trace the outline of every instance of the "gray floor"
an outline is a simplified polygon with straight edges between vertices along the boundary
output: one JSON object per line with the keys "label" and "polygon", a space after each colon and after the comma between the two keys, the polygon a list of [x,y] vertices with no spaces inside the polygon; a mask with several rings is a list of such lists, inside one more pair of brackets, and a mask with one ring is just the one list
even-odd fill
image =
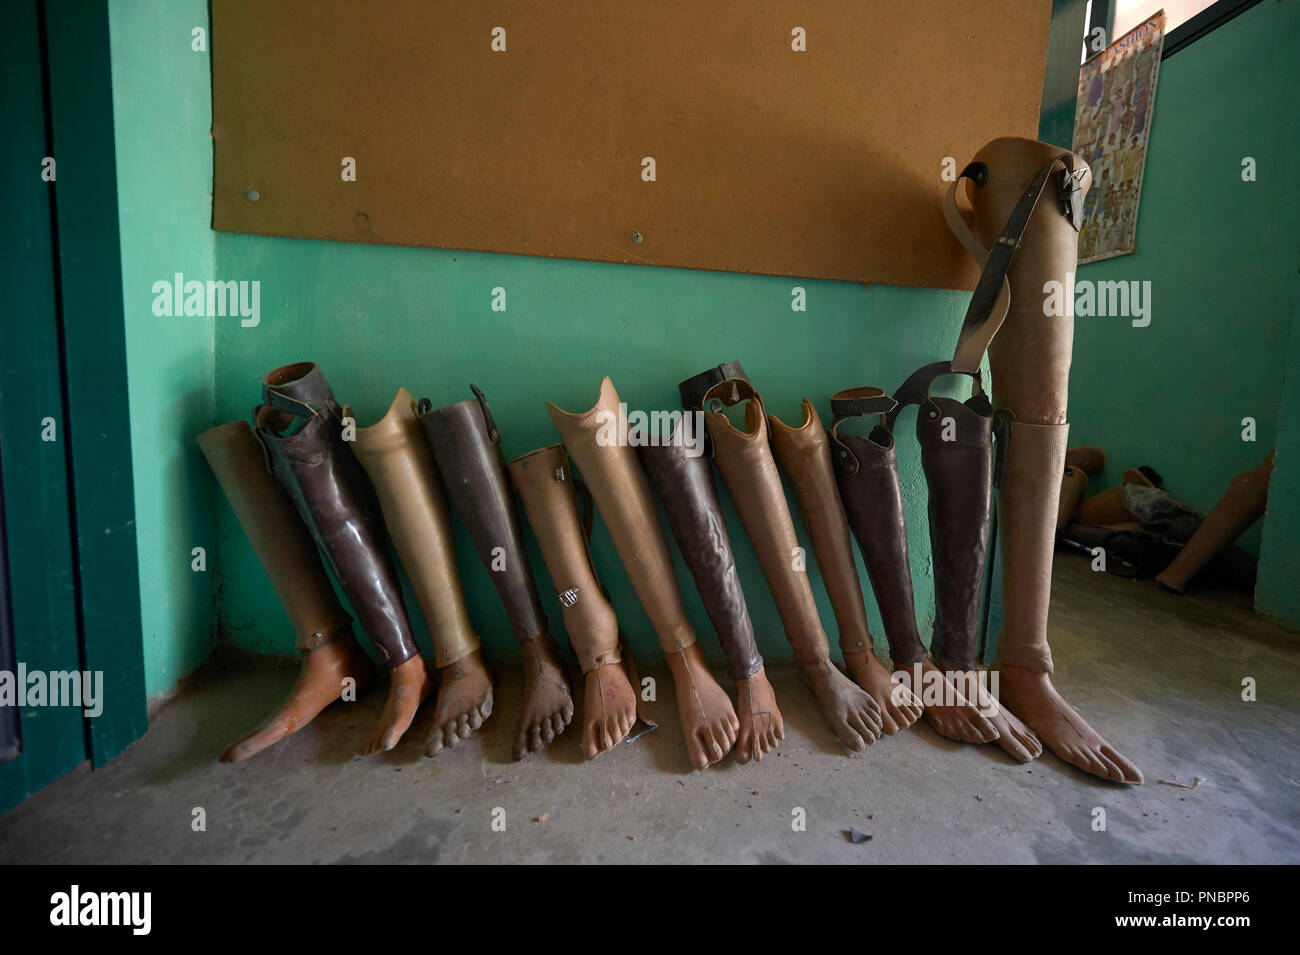
{"label": "gray floor", "polygon": [[[293,672],[266,664],[219,671],[156,714],[149,734],[103,771],[76,770],[0,819],[0,859],[6,862],[548,862],[679,863],[922,862],[941,863],[1300,862],[1300,636],[1256,619],[1243,598],[1222,591],[1177,598],[1154,586],[1091,573],[1083,558],[1060,555],[1053,601],[1053,637],[1060,689],[1147,774],[1144,787],[1119,788],[1092,779],[1048,755],[1027,766],[1015,765],[995,748],[955,745],[920,727],[850,757],[826,730],[792,670],[772,673],[789,731],[779,754],[757,765],[690,771],[671,708],[660,698],[661,730],[585,765],[571,735],[545,754],[512,764],[508,754],[520,686],[507,672],[498,685],[498,709],[483,736],[431,761],[420,754],[424,720],[394,753],[362,760],[352,755],[382,702],[377,694],[332,709],[299,735],[239,767],[217,764],[215,754],[285,692]],[[1258,702],[1240,700],[1244,677],[1257,680]],[[193,808],[206,810],[207,832],[191,831]],[[792,810],[806,811],[806,831],[792,831]],[[873,837],[854,845],[843,834],[851,826]],[[495,808],[505,810],[505,832],[490,828]],[[1106,831],[1091,828],[1097,807],[1106,810]],[[1160,784],[1203,777],[1195,790]]]}

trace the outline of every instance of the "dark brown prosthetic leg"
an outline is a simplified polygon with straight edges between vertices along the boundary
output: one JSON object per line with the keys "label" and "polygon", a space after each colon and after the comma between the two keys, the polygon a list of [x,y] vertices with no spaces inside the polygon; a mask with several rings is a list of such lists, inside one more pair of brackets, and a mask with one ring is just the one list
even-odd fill
{"label": "dark brown prosthetic leg", "polygon": [[410,631],[401,591],[373,488],[343,435],[343,412],[318,365],[305,362],[274,369],[263,379],[263,405],[255,411],[256,431],[276,476],[303,519],[391,676],[389,697],[377,728],[363,747],[365,754],[394,747],[432,687]]}
{"label": "dark brown prosthetic leg", "polygon": [[[921,700],[927,722],[942,735],[958,741],[981,743],[998,739],[998,730],[928,659],[916,623],[906,524],[893,435],[885,425],[885,416],[894,406],[894,401],[879,388],[865,387],[839,392],[831,398],[835,417],[830,433],[835,472],[848,523],[859,543],[888,640],[893,668]],[[849,418],[878,413],[881,422],[865,437],[841,429]]]}
{"label": "dark brown prosthetic leg", "polygon": [[688,410],[677,430],[664,441],[639,446],[638,455],[654,490],[666,508],[675,540],[700,593],[706,612],[718,635],[731,674],[737,683],[739,730],[735,747],[738,764],[760,759],[774,748],[784,736],[782,719],[757,646],[715,486],[711,460],[700,452],[702,444],[683,441],[683,429],[705,428],[701,416]]}
{"label": "dark brown prosthetic leg", "polygon": [[311,535],[273,475],[268,472],[264,452],[246,422],[238,421],[204,431],[197,440],[291,622],[302,659],[300,674],[286,702],[262,725],[227,748],[220,759],[226,762],[243,761],[307,725],[329,704],[339,699],[349,687],[360,688],[374,680],[373,667],[352,633],[351,620],[334,593]]}
{"label": "dark brown prosthetic leg", "polygon": [[[500,437],[483,395],[474,387],[476,398],[434,410],[427,399],[420,401],[419,414],[442,477],[506,609],[515,638],[522,646],[526,678],[526,699],[520,728],[512,753],[516,760],[552,741],[571,721],[574,710],[571,694],[540,604],[499,444]],[[430,750],[437,752],[437,739],[430,739]]]}
{"label": "dark brown prosthetic leg", "polygon": [[992,408],[986,396],[980,393],[964,402],[949,397],[929,397],[918,403],[916,431],[928,487],[928,511],[935,594],[935,617],[929,656],[961,694],[973,702],[998,730],[998,744],[1018,761],[1027,762],[1042,754],[1042,746],[1036,736],[985,690],[977,653],[982,591],[992,524],[993,459]]}
{"label": "dark brown prosthetic leg", "polygon": [[[783,623],[785,633],[807,684],[813,691],[824,719],[845,745],[857,751],[878,739],[883,727],[879,703],[840,672],[830,660],[827,636],[822,627],[786,499],[768,439],[767,421],[759,394],[747,380],[735,379],[714,384],[704,396],[703,403],[716,461],[759,560]],[[745,401],[745,429],[735,428],[724,412],[713,408],[730,407]]]}

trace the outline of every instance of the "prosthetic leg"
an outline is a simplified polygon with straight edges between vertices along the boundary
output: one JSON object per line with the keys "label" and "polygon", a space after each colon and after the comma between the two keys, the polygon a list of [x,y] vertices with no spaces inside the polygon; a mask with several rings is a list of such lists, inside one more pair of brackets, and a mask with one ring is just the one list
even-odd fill
{"label": "prosthetic leg", "polygon": [[[551,742],[570,723],[574,710],[570,690],[542,611],[499,446],[500,437],[483,394],[471,385],[476,398],[434,410],[427,399],[420,400],[419,415],[442,477],[505,607],[515,637],[522,647],[526,680],[524,708],[512,755],[517,760]],[[453,733],[435,731],[428,744],[431,754],[455,742]]]}
{"label": "prosthetic leg", "polygon": [[[926,720],[941,735],[959,742],[986,743],[999,738],[998,730],[958,688],[944,678],[943,672],[928,658],[917,629],[905,517],[893,433],[886,425],[886,415],[897,407],[895,400],[876,387],[861,387],[836,393],[830,400],[835,417],[830,432],[835,473],[848,524],[859,542],[889,643],[892,666],[921,699]],[[880,415],[880,423],[865,437],[842,430],[851,418],[872,414]]]}
{"label": "prosthetic leg", "polygon": [[[703,405],[717,464],[760,561],[797,662],[818,703],[822,715],[842,742],[852,750],[861,750],[880,737],[883,722],[879,703],[840,672],[830,661],[827,638],[820,621],[784,493],[768,441],[767,423],[759,394],[746,379],[738,378],[717,383],[704,394]],[[723,411],[711,410],[716,404],[729,407],[746,401],[744,431],[735,428]]]}
{"label": "prosthetic leg", "polygon": [[434,718],[435,736],[447,743],[469,737],[493,711],[492,685],[462,592],[449,513],[431,452],[416,415],[414,398],[405,388],[399,388],[390,409],[375,425],[357,430],[353,450],[374,485],[391,539],[412,584],[430,630],[437,666],[441,673]]}
{"label": "prosthetic leg", "polygon": [[784,738],[783,721],[757,645],[716,491],[710,459],[702,454],[692,454],[682,440],[681,428],[699,420],[689,409],[674,433],[664,443],[643,445],[636,450],[651,483],[668,513],[671,529],[718,636],[737,687],[737,707],[740,726],[736,744],[736,760],[741,764],[760,759]]}
{"label": "prosthetic leg", "polygon": [[350,678],[358,690],[374,680],[374,668],[352,634],[351,619],[336,597],[307,528],[268,469],[262,449],[246,422],[238,421],[210,429],[198,436],[198,443],[270,580],[292,625],[303,663],[297,681],[284,705],[258,728],[229,746],[221,756],[223,762],[241,762],[307,725],[320,711],[340,697]]}
{"label": "prosthetic leg", "polygon": [[720,761],[735,743],[740,724],[728,697],[709,672],[684,609],[662,531],[659,525],[648,483],[620,422],[619,398],[609,377],[603,378],[597,403],[585,413],[571,414],[548,402],[552,421],[586,481],[641,602],[657,634],[675,682],[679,714],[690,761],[697,770]]}
{"label": "prosthetic leg", "polygon": [[842,656],[855,681],[880,705],[883,732],[889,736],[913,724],[922,715],[921,701],[904,685],[893,682],[890,671],[874,655],[861,586],[853,558],[852,543],[845,510],[836,485],[829,440],[812,403],[805,397],[802,403],[803,418],[801,426],[793,429],[768,413],[774,456],[794,487],[796,499],[813,544],[813,549],[836,619]]}
{"label": "prosthetic leg", "polygon": [[567,631],[585,678],[582,738],[583,755],[590,760],[614,747],[625,738],[637,719],[637,692],[621,653],[619,629],[615,613],[595,575],[588,548],[590,520],[580,521],[571,468],[563,446],[552,445],[519,457],[509,464],[510,476],[523,501],[525,512],[538,540],[560,604]]}
{"label": "prosthetic leg", "polygon": [[298,510],[390,674],[389,695],[378,724],[362,748],[363,755],[393,748],[408,728],[420,704],[433,688],[411,635],[395,567],[388,549],[381,513],[369,480],[343,436],[343,413],[318,365],[306,361],[274,369],[263,379],[263,405],[255,410],[256,433],[267,453],[273,472]]}
{"label": "prosthetic leg", "polygon": [[[1058,694],[1051,683],[1052,662],[1046,635],[1056,520],[1067,445],[1067,399],[1073,328],[1072,309],[1049,317],[1044,299],[1048,281],[1067,289],[1076,265],[1078,231],[1092,174],[1080,158],[1056,147],[1023,139],[1003,138],[987,144],[958,179],[970,179],[975,235],[956,209],[956,182],[945,200],[945,216],[962,243],[984,267],[953,360],[953,371],[975,372],[984,349],[989,348],[995,407],[1002,409],[1009,423],[1000,436],[999,532],[1002,545],[1004,628],[999,640],[1001,699],[1060,757],[1086,771],[1116,782],[1141,783],[1141,772],[1094,731]],[[1038,201],[1054,185],[1054,201]],[[993,339],[1003,313],[1005,330]]]}
{"label": "prosthetic leg", "polygon": [[1274,464],[1275,452],[1271,452],[1257,468],[1243,472],[1234,478],[1227,491],[1170,565],[1155,578],[1162,586],[1175,593],[1183,593],[1191,580],[1215,557],[1225,549],[1263,515],[1266,509],[1269,483]]}
{"label": "prosthetic leg", "polygon": [[928,518],[934,574],[935,618],[929,654],[950,683],[955,683],[962,694],[975,703],[998,732],[997,744],[1019,762],[1028,762],[1042,754],[1042,743],[1020,720],[985,691],[977,655],[982,590],[992,524],[993,418],[989,398],[980,392],[963,403],[953,398],[928,396],[918,407],[916,428],[928,490]]}

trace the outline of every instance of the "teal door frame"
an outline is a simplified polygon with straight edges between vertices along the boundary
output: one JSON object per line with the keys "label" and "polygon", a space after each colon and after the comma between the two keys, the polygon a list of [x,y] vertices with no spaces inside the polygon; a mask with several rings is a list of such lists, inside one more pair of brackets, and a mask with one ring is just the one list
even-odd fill
{"label": "teal door frame", "polygon": [[28,707],[19,711],[20,753],[0,766],[0,813],[88,758],[99,767],[147,729],[118,223],[107,0],[5,0],[0,15],[0,45],[7,67],[1,94],[8,135],[3,161],[6,208],[0,269],[10,300],[0,357],[0,484],[7,537],[6,553],[15,657],[29,671],[85,671],[102,674],[102,713],[90,719],[76,707]]}

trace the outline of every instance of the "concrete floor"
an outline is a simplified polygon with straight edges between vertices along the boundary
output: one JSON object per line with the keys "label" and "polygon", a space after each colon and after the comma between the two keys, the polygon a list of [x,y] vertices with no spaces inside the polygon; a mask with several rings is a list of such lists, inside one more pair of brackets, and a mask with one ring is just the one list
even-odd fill
{"label": "concrete floor", "polygon": [[[726,863],[1297,863],[1300,855],[1300,637],[1255,618],[1243,597],[1222,591],[1179,598],[1145,584],[1091,573],[1084,558],[1058,554],[1052,633],[1060,689],[1110,740],[1144,769],[1146,786],[1120,789],[1078,772],[1049,754],[1023,767],[994,748],[951,744],[923,726],[849,756],[821,722],[793,671],[778,667],[772,674],[788,729],[779,753],[759,765],[737,766],[730,757],[717,770],[690,771],[669,700],[655,706],[661,729],[586,765],[571,733],[546,753],[513,764],[508,749],[518,710],[519,684],[511,673],[500,674],[497,711],[481,736],[431,761],[420,754],[428,714],[394,753],[367,759],[352,756],[383,701],[378,693],[331,709],[303,732],[240,766],[218,765],[215,756],[288,689],[293,671],[264,663],[215,673],[156,714],[148,734],[101,772],[77,769],[0,819],[0,859],[12,863],[184,862]],[[1241,701],[1241,680],[1256,679],[1258,702]],[[193,808],[206,810],[207,832],[191,831]],[[1093,808],[1106,809],[1107,831],[1092,831]],[[806,832],[790,827],[795,806],[806,810]],[[493,808],[505,809],[506,831],[490,828]],[[843,833],[851,826],[873,837],[855,845]],[[1194,790],[1159,783],[1205,778]]]}

